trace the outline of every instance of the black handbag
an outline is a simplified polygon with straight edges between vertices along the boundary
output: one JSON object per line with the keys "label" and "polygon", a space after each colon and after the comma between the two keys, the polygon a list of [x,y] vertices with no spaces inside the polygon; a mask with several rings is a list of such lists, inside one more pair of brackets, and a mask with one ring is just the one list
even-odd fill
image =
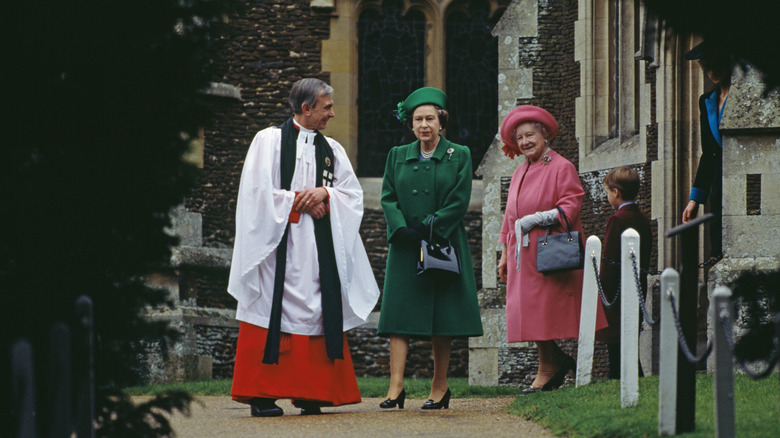
{"label": "black handbag", "polygon": [[430,218],[430,231],[428,239],[423,238],[420,245],[419,258],[417,262],[417,275],[437,275],[450,279],[459,277],[460,273],[460,264],[457,250],[448,239],[445,245],[433,241],[433,225],[434,217]]}
{"label": "black handbag", "polygon": [[571,270],[582,269],[584,265],[584,250],[579,231],[571,231],[571,224],[563,211],[560,207],[556,207],[560,213],[564,220],[566,231],[558,234],[550,234],[550,227],[547,227],[544,236],[538,238],[537,243],[537,271],[541,273],[552,273]]}

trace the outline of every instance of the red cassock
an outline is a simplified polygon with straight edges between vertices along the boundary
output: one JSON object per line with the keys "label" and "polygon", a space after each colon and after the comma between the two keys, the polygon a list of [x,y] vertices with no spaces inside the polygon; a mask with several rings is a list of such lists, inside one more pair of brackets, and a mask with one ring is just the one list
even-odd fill
{"label": "red cassock", "polygon": [[282,333],[278,364],[266,364],[262,362],[267,334],[267,329],[241,321],[239,333],[232,388],[231,392],[233,400],[247,404],[249,399],[257,397],[277,399],[283,398],[296,400],[317,401],[326,406],[336,406],[362,402],[345,333],[343,351],[344,359],[331,359],[327,356],[324,336],[310,336]]}

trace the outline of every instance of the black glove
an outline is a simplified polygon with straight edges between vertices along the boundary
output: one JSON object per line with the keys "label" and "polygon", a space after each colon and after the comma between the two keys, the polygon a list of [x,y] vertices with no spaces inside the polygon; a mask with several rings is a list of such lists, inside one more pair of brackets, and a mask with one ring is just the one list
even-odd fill
{"label": "black glove", "polygon": [[407,227],[401,227],[394,233],[390,240],[390,243],[398,244],[403,246],[414,247],[419,246],[422,236],[418,232],[411,228]]}
{"label": "black glove", "polygon": [[419,234],[422,238],[426,239],[426,240],[430,238],[430,225],[421,222],[411,226],[410,228]]}

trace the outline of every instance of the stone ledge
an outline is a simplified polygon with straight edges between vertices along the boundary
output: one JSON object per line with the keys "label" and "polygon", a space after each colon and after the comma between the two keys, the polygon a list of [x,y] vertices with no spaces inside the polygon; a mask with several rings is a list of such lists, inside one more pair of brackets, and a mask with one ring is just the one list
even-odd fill
{"label": "stone ledge", "polygon": [[212,82],[207,88],[203,90],[203,93],[207,95],[218,97],[228,98],[237,100],[241,100],[241,92],[239,87],[232,85],[224,83],[220,83]]}
{"label": "stone ledge", "polygon": [[725,132],[746,130],[775,131],[780,130],[780,95],[779,91],[774,91],[765,96],[765,85],[762,81],[759,73],[750,65],[746,71],[738,67],[734,75],[730,94],[724,109],[721,124],[721,130]]}
{"label": "stone ledge", "polygon": [[231,264],[232,254],[232,249],[228,248],[200,247],[186,246],[173,248],[171,258],[171,265],[175,268],[189,266],[211,268],[218,268],[229,269]]}

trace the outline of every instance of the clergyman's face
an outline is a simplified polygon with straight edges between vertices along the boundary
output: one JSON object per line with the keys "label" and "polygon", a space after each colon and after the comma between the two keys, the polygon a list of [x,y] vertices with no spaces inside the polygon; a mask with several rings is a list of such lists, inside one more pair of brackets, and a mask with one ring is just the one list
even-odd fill
{"label": "clergyman's face", "polygon": [[304,103],[302,110],[301,125],[308,129],[312,129],[321,130],[325,129],[329,119],[335,117],[335,114],[333,108],[333,99],[331,95],[319,95],[313,108],[310,107]]}

